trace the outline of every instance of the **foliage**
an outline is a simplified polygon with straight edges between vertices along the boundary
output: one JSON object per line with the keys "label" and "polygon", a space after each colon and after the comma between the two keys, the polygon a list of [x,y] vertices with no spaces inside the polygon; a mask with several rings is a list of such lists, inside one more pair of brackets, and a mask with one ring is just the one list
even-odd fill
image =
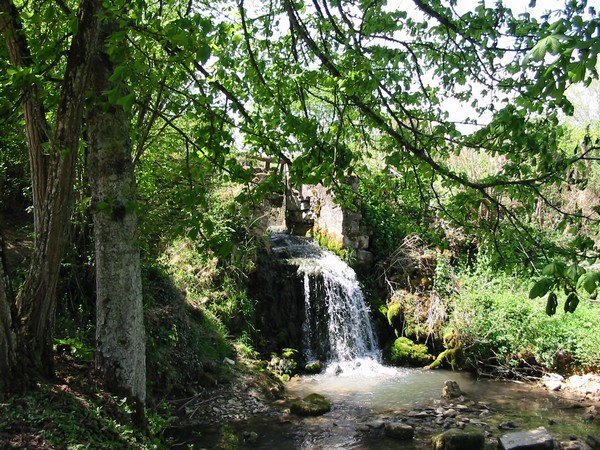
{"label": "foliage", "polygon": [[297,349],[287,348],[282,349],[280,356],[275,353],[271,355],[271,359],[267,366],[268,370],[276,377],[283,381],[288,381],[290,377],[298,373],[298,361],[300,354]]}
{"label": "foliage", "polygon": [[58,353],[65,353],[75,358],[83,361],[87,363],[93,362],[94,358],[94,349],[88,346],[80,340],[73,337],[62,339],[55,339],[54,342],[55,348]]}
{"label": "foliage", "polygon": [[590,296],[595,299],[600,288],[600,272],[596,271],[588,271],[583,267],[577,264],[573,264],[568,266],[559,261],[549,263],[545,266],[542,272],[543,277],[536,281],[531,288],[529,292],[529,298],[533,299],[547,296],[546,313],[550,316],[555,314],[558,305],[557,298],[557,292],[563,290],[566,296],[564,307],[565,312],[573,313],[579,303],[582,293]]}
{"label": "foliage", "polygon": [[163,396],[174,392],[187,393],[199,386],[213,385],[217,381],[228,377],[227,371],[221,363],[225,357],[231,357],[233,353],[232,343],[228,339],[227,331],[216,316],[195,302],[193,298],[186,297],[174,284],[165,268],[158,266],[145,266],[143,271],[144,279],[144,302],[147,344],[148,383],[153,394]]}
{"label": "foliage", "polygon": [[[254,301],[248,297],[245,291],[245,273],[239,263],[224,264],[214,255],[209,252],[203,251],[189,239],[181,239],[173,242],[163,255],[162,260],[172,273],[177,286],[186,292],[190,303],[201,307],[215,318],[222,326],[226,333],[240,335],[245,332],[253,333],[254,307]],[[247,263],[252,264],[251,255],[243,254],[239,258],[249,258]]]}
{"label": "foliage", "polygon": [[[517,16],[500,2],[488,8],[483,1],[463,12],[456,2],[415,2],[416,12],[378,2],[340,1],[309,4],[292,0],[257,2],[250,11],[242,2],[221,1],[207,5],[172,0],[158,3],[106,4],[106,14],[119,30],[107,38],[105,49],[120,63],[110,81],[125,88],[105,93],[130,113],[135,162],[145,215],[138,241],[147,258],[158,258],[164,248],[174,278],[203,319],[219,327],[215,335],[252,333],[253,304],[244,293],[244,275],[253,268],[258,239],[251,231],[255,199],[270,189],[282,189],[275,173],[260,184],[244,160],[264,155],[287,162],[291,184],[322,182],[346,193],[339,179],[356,172],[367,181],[362,195],[367,219],[375,231],[374,248],[382,256],[394,251],[405,236],[417,230],[431,245],[449,246],[447,229],[459,230],[463,243],[476,243],[482,254],[496,254],[496,261],[541,266],[558,255],[571,262],[598,256],[598,247],[591,237],[599,220],[596,215],[561,209],[560,199],[547,194],[568,184],[565,176],[598,153],[598,137],[588,139],[589,152],[573,154],[561,148],[564,130],[559,125],[559,111],[573,112],[564,90],[572,83],[588,83],[596,76],[598,13],[585,2],[569,2],[559,11],[548,12],[537,19],[528,13]],[[13,62],[5,49],[0,51],[1,112],[10,112],[11,124],[2,123],[2,177],[24,160],[20,152],[24,141],[15,131],[22,120],[14,106],[24,99],[36,99],[43,122],[60,117],[61,91],[57,86],[71,86],[67,77],[69,47],[81,28],[75,13],[85,2],[11,2],[3,2],[2,24],[9,16],[4,10],[13,6],[27,52],[24,64]],[[148,333],[156,349],[192,347],[196,339],[186,340],[187,316],[175,314],[169,321],[157,314],[157,327]],[[476,174],[449,162],[468,149],[483,158],[503,157],[499,170]],[[74,144],[70,153],[56,147],[53,126],[41,123],[42,158],[75,155],[81,140],[79,129],[66,131]],[[547,226],[530,218],[539,204],[558,210],[562,226]],[[446,105],[451,101],[470,114],[462,119],[450,117]],[[18,174],[5,183],[13,197],[27,174]],[[375,172],[366,162],[370,153],[376,153],[385,166]],[[148,308],[170,310],[158,294]],[[586,228],[585,232],[557,235],[569,225]],[[85,318],[92,316],[90,303],[78,298],[72,305],[85,305]],[[86,206],[87,180],[82,176],[80,201]],[[512,355],[513,347],[504,350],[499,333],[493,339],[502,353]],[[505,313],[525,319],[512,302]],[[72,181],[67,175],[64,198],[71,198]],[[64,104],[83,105],[82,98],[66,98]],[[457,120],[474,127],[469,132],[460,129]],[[590,294],[590,275],[581,286]],[[444,273],[435,280],[442,292]],[[535,294],[550,290],[545,281]],[[485,125],[477,122],[486,113],[490,119]],[[60,208],[47,212],[57,218]]]}
{"label": "foliage", "polygon": [[[169,422],[168,410],[162,411],[161,415],[149,410],[147,415],[149,430],[148,434],[134,428],[132,424],[132,411],[126,400],[109,395],[103,390],[98,388],[97,380],[88,379],[91,369],[86,362],[79,361],[69,369],[69,374],[62,384],[40,384],[38,388],[23,396],[14,396],[6,398],[0,411],[0,440],[9,447],[22,448],[28,447],[77,449],[92,448],[102,449],[121,448],[148,449],[169,449],[169,443],[162,433]],[[82,372],[81,367],[87,368]]]}
{"label": "foliage", "polygon": [[[4,131],[0,137],[0,145],[1,153],[0,164],[0,212],[6,211],[13,214],[26,212],[24,209],[20,210],[24,204],[28,206],[31,204],[31,191],[29,185],[29,173],[27,159],[27,154],[24,143],[17,127],[13,120],[8,123],[2,123]],[[9,117],[8,111],[3,117]]]}
{"label": "foliage", "polygon": [[459,335],[468,364],[484,372],[492,372],[498,376],[511,376],[511,368],[529,364],[538,364],[548,369],[566,371],[576,368],[595,368],[600,364],[600,342],[594,330],[600,326],[600,311],[597,304],[583,301],[574,313],[558,312],[550,318],[545,315],[542,300],[529,298],[527,284],[520,279],[480,269],[461,273],[461,290],[452,300],[452,311],[449,322]]}
{"label": "foliage", "polygon": [[424,240],[436,242],[439,238],[430,227],[431,218],[429,214],[430,191],[421,184],[426,184],[423,180],[415,179],[413,171],[408,171],[402,176],[396,176],[383,172],[371,172],[361,176],[359,187],[363,216],[364,220],[373,232],[373,236],[370,248],[380,258],[384,258],[400,245],[406,236],[413,234],[419,234]]}

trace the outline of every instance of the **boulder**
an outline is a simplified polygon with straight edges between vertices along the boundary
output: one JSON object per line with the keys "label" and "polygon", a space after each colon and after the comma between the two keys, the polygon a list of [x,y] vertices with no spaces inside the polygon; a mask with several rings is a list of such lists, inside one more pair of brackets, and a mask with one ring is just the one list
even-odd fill
{"label": "boulder", "polygon": [[293,401],[290,405],[290,411],[296,415],[305,416],[316,416],[324,414],[331,410],[331,403],[323,396],[319,394],[313,393],[307,396],[303,399]]}
{"label": "boulder", "polygon": [[391,359],[393,363],[402,365],[403,364],[422,366],[429,364],[433,361],[433,357],[430,353],[429,355],[427,346],[423,344],[418,344],[406,337],[399,337],[394,342],[391,349]]}
{"label": "boulder", "polygon": [[399,422],[389,422],[385,424],[384,432],[386,436],[394,438],[400,440],[409,440],[413,439],[414,435],[414,429],[412,426]]}
{"label": "boulder", "polygon": [[500,437],[500,448],[503,450],[541,450],[552,449],[556,446],[553,438],[543,426],[536,429],[519,432],[508,433]]}
{"label": "boulder", "polygon": [[463,429],[451,429],[443,433],[437,435],[432,438],[432,445],[434,450],[483,450],[485,447],[485,437],[483,431],[475,428],[467,428]]}
{"label": "boulder", "polygon": [[560,445],[560,449],[563,450],[590,450],[590,447],[583,442],[582,442],[578,440],[569,440],[571,441],[561,442]]}
{"label": "boulder", "polygon": [[451,380],[447,380],[444,384],[442,391],[442,397],[445,399],[451,399],[460,397],[463,394],[457,382]]}

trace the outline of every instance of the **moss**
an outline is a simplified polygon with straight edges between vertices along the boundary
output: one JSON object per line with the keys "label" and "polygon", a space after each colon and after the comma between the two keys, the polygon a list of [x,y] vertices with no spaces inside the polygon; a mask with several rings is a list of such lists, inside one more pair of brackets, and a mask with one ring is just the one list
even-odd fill
{"label": "moss", "polygon": [[470,449],[474,450],[483,449],[485,445],[485,438],[483,433],[481,430],[473,428],[466,428],[464,429],[452,429],[433,437],[432,440],[432,447],[436,450],[447,450]]}
{"label": "moss", "polygon": [[305,365],[305,372],[311,374],[316,374],[321,373],[322,369],[322,365],[320,361],[314,361]]}
{"label": "moss", "polygon": [[432,355],[429,354],[427,346],[420,344],[416,344],[411,340],[405,337],[396,338],[391,350],[391,359],[394,364],[404,364],[424,366],[430,363],[433,359]]}
{"label": "moss", "polygon": [[387,308],[387,319],[389,324],[398,332],[402,332],[402,325],[404,318],[402,307],[399,303],[393,301]]}
{"label": "moss", "polygon": [[349,258],[349,249],[344,248],[343,241],[338,237],[328,232],[324,229],[315,227],[309,231],[308,235],[316,240],[320,246],[326,248],[334,253],[342,259],[342,260],[347,261]]}
{"label": "moss", "polygon": [[442,365],[446,361],[454,369],[459,366],[457,359],[460,353],[462,346],[458,334],[454,328],[449,328],[444,331],[443,340],[445,350],[439,354],[435,360],[427,367],[430,369],[436,368]]}
{"label": "moss", "polygon": [[331,410],[331,403],[323,396],[316,393],[311,393],[303,399],[293,401],[290,405],[290,411],[295,414],[302,416],[315,416],[325,414]]}

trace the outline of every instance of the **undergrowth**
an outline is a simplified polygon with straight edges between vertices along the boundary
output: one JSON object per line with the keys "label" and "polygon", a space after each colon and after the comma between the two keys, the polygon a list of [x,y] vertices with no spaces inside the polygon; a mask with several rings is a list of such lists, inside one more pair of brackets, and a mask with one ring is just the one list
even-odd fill
{"label": "undergrowth", "polygon": [[480,371],[500,376],[518,375],[519,369],[529,366],[539,366],[544,370],[555,370],[565,373],[597,369],[600,365],[600,336],[597,332],[600,327],[600,304],[584,300],[573,314],[561,311],[551,317],[545,315],[544,300],[528,298],[529,287],[526,281],[513,277],[484,270],[477,270],[460,273],[458,290],[453,296],[449,323],[458,332],[463,345],[463,354],[466,365],[476,368]]}
{"label": "undergrowth", "polygon": [[169,449],[169,441],[161,434],[170,422],[168,409],[163,409],[160,414],[154,409],[147,409],[148,432],[134,428],[132,424],[132,411],[125,399],[111,395],[103,388],[100,380],[96,379],[89,363],[68,357],[63,356],[58,366],[58,381],[52,384],[40,384],[25,395],[8,397],[0,403],[0,448],[49,449],[67,449],[71,450],[88,448],[101,449],[129,448],[136,449]]}

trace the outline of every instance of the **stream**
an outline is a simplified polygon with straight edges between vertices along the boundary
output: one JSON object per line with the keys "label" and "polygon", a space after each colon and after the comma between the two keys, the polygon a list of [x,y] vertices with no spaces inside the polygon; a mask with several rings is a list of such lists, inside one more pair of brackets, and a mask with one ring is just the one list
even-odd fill
{"label": "stream", "polygon": [[[586,408],[582,404],[549,394],[544,388],[536,384],[493,380],[477,380],[471,374],[444,370],[427,370],[379,366],[377,362],[365,360],[357,368],[346,367],[337,375],[331,371],[317,375],[295,377],[285,385],[289,396],[303,397],[315,391],[325,396],[333,403],[331,411],[319,417],[301,417],[290,414],[286,404],[275,405],[271,411],[243,420],[195,427],[187,436],[180,436],[182,445],[173,448],[215,449],[314,450],[345,449],[352,450],[430,449],[431,436],[444,431],[444,425],[431,428],[417,424],[415,439],[407,441],[399,441],[384,434],[382,426],[384,422],[423,414],[441,407],[461,409],[473,405],[484,413],[470,414],[468,426],[485,426],[492,440],[507,432],[528,430],[543,426],[558,440],[567,441],[573,436],[585,439],[587,435],[600,432],[598,420],[584,420]],[[441,401],[441,391],[446,380],[457,381],[465,396],[454,400]],[[498,427],[504,424],[514,425],[515,429],[503,430]]]}
{"label": "stream", "polygon": [[[188,430],[186,436],[179,435],[180,445],[172,448],[225,449],[300,449],[305,450],[354,449],[358,450],[417,449],[431,448],[431,436],[447,429],[473,426],[482,428],[491,442],[508,431],[522,431],[544,426],[557,440],[566,441],[573,436],[585,439],[588,434],[600,433],[598,419],[585,420],[585,404],[551,395],[537,384],[475,379],[468,373],[384,366],[381,362],[381,354],[371,321],[370,313],[354,271],[336,256],[308,240],[284,234],[272,235],[273,252],[296,266],[298,275],[303,278],[304,301],[303,346],[302,353],[304,361],[324,361],[325,370],[321,374],[296,376],[285,384],[288,397],[302,398],[312,393],[321,394],[331,401],[331,411],[319,417],[301,417],[289,413],[289,403],[277,402],[272,408],[243,420],[230,420]],[[412,440],[402,441],[387,436],[384,430],[387,423],[400,421],[414,427],[416,436]],[[447,380],[456,381],[464,395],[452,400],[441,400],[442,388]]]}

